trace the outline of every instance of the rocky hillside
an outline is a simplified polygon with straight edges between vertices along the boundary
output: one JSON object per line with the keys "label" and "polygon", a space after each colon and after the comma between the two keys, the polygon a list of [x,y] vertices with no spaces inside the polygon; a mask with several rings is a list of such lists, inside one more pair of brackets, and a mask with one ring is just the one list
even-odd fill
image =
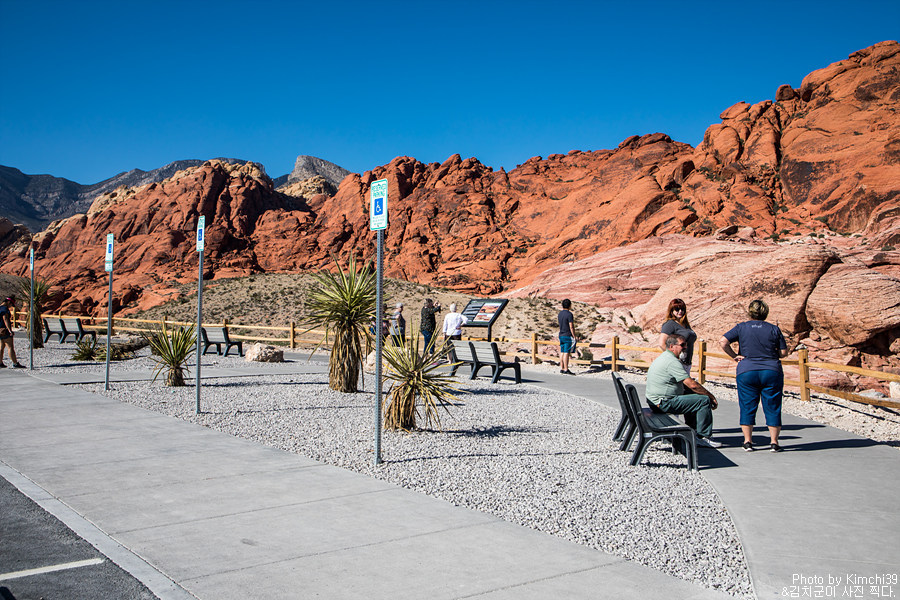
{"label": "rocky hillside", "polygon": [[[566,270],[593,261],[580,284],[585,300],[626,304],[644,326],[658,319],[659,306],[670,295],[688,296],[695,307],[726,297],[732,310],[755,294],[785,300],[793,308],[783,317],[794,340],[810,339],[817,328],[837,347],[892,349],[896,292],[893,248],[900,240],[900,43],[883,42],[806,76],[798,90],[781,85],[772,101],[737,104],[725,110],[696,149],[659,133],[627,138],[615,149],[535,157],[507,173],[455,154],[440,165],[403,157],[370,171],[345,177],[336,192],[325,176],[295,182],[279,191],[258,165],[213,161],[180,171],[169,179],[140,187],[118,188],[97,198],[88,211],[52,225],[36,237],[39,269],[65,284],[65,310],[99,311],[106,295],[102,263],[104,235],[114,232],[117,242],[116,309],[129,311],[154,306],[177,292],[175,283],[194,279],[198,264],[192,241],[199,214],[207,221],[207,278],[224,278],[259,272],[302,271],[327,267],[331,255],[373,257],[374,237],[368,228],[368,195],[371,182],[385,177],[389,183],[390,226],[386,238],[386,275],[476,294],[497,294],[531,285],[528,292],[564,296],[572,286]],[[855,328],[857,320],[835,325],[828,312],[840,312],[840,289],[849,283],[864,291],[853,297],[889,316],[865,327],[865,339],[850,339],[840,328]],[[25,273],[27,244],[12,231],[0,258],[6,272]],[[619,247],[635,265],[664,258],[665,268],[645,273],[615,264],[609,277],[589,277],[613,260]],[[713,243],[695,257],[673,250],[713,236],[741,238],[738,252]],[[699,317],[713,331],[740,316],[719,308]],[[829,239],[829,248],[815,250],[798,240]],[[809,270],[793,281],[797,264]],[[617,288],[630,290],[624,295],[608,293]]]}
{"label": "rocky hillside", "polygon": [[341,182],[351,172],[335,164],[313,156],[299,155],[296,160],[292,173],[274,179],[274,184],[276,188],[304,181],[314,177],[322,177],[336,190]]}
{"label": "rocky hillside", "polygon": [[[15,168],[0,166],[0,217],[5,218],[15,224],[23,224],[33,232],[42,230],[53,221],[87,211],[95,197],[122,186],[137,187],[164,180],[184,169],[202,164],[202,160],[180,160],[151,171],[133,169],[92,185],[82,185],[66,179],[47,175],[27,175]],[[240,164],[246,162],[236,159],[217,159],[226,162]]]}

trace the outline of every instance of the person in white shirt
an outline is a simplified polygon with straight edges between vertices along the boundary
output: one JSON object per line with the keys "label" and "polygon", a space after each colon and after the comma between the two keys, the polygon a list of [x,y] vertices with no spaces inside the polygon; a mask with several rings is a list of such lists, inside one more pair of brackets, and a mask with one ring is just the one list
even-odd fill
{"label": "person in white shirt", "polygon": [[461,340],[461,336],[462,332],[461,328],[469,320],[465,316],[457,312],[457,305],[454,303],[449,306],[449,312],[445,317],[443,323],[442,331],[446,339],[450,339]]}

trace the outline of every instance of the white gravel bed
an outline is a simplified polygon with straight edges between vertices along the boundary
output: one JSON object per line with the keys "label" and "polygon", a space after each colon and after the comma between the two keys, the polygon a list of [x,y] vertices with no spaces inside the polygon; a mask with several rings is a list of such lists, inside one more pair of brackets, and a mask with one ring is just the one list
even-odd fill
{"label": "white gravel bed", "polygon": [[[666,444],[654,444],[640,469],[628,466],[630,453],[619,451],[611,438],[619,413],[592,401],[505,381],[495,385],[459,379],[461,401],[442,416],[443,430],[411,433],[384,431],[382,439],[383,465],[373,466],[372,393],[342,394],[328,389],[327,374],[262,375],[250,377],[221,378],[204,382],[202,415],[194,415],[195,395],[193,387],[165,388],[162,377],[156,382],[117,383],[106,393],[102,384],[78,386],[92,392],[371,476],[528,527],[645,564],[662,572],[743,598],[752,598],[749,574],[737,531],[720,499],[702,475],[686,470],[684,458],[666,451]],[[62,349],[51,342],[48,349],[35,352],[35,365],[46,371],[103,372],[105,364],[70,363],[71,345]],[[114,371],[148,370],[154,365],[147,356],[113,364]],[[204,366],[253,366],[239,358],[205,356]]]}

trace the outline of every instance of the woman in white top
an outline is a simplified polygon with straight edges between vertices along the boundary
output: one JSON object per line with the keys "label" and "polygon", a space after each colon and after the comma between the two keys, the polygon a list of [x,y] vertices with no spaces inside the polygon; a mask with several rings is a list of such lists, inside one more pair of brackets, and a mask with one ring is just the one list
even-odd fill
{"label": "woman in white top", "polygon": [[454,303],[449,306],[449,313],[445,316],[442,329],[445,339],[451,339],[460,340],[462,332],[461,327],[469,320],[465,316],[457,312],[457,305]]}

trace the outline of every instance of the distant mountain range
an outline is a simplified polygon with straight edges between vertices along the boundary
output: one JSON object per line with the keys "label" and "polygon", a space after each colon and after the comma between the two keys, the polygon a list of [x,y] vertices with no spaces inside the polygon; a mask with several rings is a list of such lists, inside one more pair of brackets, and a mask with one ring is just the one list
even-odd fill
{"label": "distant mountain range", "polygon": [[[50,175],[28,175],[15,168],[0,165],[0,217],[5,217],[13,223],[26,225],[32,232],[42,231],[53,221],[86,212],[96,197],[109,192],[121,186],[135,187],[158,182],[171,178],[176,172],[205,163],[205,160],[191,159],[174,161],[162,167],[149,171],[134,169],[119,174],[95,184],[86,185]],[[333,163],[311,156],[302,155],[297,158],[293,171],[273,180],[276,187],[320,175],[337,187],[342,179],[351,172]],[[216,159],[231,164],[243,164],[249,161],[231,158]]]}

